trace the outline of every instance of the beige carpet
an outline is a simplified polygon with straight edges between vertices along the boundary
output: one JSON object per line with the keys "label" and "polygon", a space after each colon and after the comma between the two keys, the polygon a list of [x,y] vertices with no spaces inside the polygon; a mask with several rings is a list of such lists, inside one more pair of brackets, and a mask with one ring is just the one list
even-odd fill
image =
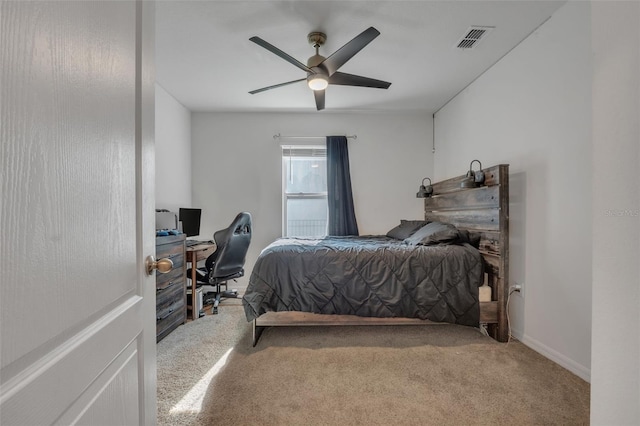
{"label": "beige carpet", "polygon": [[480,334],[477,329],[453,325],[413,326],[392,326],[272,328],[266,330],[256,348],[251,348],[251,328],[238,301],[227,301],[233,305],[221,305],[218,315],[205,317],[180,327],[158,344],[158,425],[379,425],[386,424],[409,425],[526,425],[580,425],[589,423],[589,384],[518,342],[500,344]]}

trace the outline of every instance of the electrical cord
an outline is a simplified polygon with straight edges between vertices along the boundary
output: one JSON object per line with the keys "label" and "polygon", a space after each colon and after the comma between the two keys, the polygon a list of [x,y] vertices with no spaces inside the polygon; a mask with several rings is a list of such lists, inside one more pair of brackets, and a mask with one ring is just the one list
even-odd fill
{"label": "electrical cord", "polygon": [[[515,286],[511,286],[507,297],[506,308],[506,313],[508,333],[506,345],[508,345],[512,338],[514,338],[511,331],[511,324],[509,311],[510,301],[511,295],[515,292],[520,290]],[[480,324],[480,332],[487,337],[491,337],[486,329],[483,324]]]}
{"label": "electrical cord", "polygon": [[508,294],[506,306],[506,311],[507,323],[508,333],[507,346],[513,337],[511,330],[511,325],[509,311],[510,301],[511,295],[515,292],[520,290],[514,286],[511,286]]}
{"label": "electrical cord", "polygon": [[481,333],[482,334],[487,337],[491,337],[491,336],[488,332],[486,328],[487,323],[480,323],[480,325],[479,329]]}

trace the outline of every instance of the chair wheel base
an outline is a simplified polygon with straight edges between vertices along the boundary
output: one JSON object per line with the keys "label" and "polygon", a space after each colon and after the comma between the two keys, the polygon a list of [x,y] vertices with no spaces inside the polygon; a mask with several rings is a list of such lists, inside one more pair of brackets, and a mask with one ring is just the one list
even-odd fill
{"label": "chair wheel base", "polygon": [[234,290],[221,291],[221,298],[238,298],[238,291],[234,289]]}
{"label": "chair wheel base", "polygon": [[239,298],[238,291],[235,289],[231,290],[228,290],[216,292],[210,292],[205,294],[203,301],[205,305],[213,304],[211,312],[213,315],[218,314],[218,306],[221,300],[227,298]]}

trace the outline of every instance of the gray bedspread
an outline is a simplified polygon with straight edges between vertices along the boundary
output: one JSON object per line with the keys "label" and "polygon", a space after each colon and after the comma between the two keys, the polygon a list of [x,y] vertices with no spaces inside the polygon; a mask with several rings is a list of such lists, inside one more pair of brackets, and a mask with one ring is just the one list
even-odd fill
{"label": "gray bedspread", "polygon": [[426,246],[408,246],[401,241],[382,236],[362,237],[326,237],[318,239],[292,238],[279,239],[264,249],[255,263],[243,301],[246,317],[250,321],[269,311],[296,311],[329,314],[345,314],[369,317],[405,317],[475,326],[479,325],[478,288],[483,282],[483,262],[480,253],[469,244]]}

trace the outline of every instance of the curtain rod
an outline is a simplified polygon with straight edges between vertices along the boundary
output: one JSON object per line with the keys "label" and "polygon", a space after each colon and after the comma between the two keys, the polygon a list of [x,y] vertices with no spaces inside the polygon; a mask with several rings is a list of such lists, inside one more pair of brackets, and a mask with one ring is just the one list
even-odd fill
{"label": "curtain rod", "polygon": [[[325,136],[285,136],[278,133],[278,134],[273,135],[273,139],[324,139],[327,137]],[[348,139],[352,139],[356,140],[357,139],[357,135],[353,134],[355,135],[342,135],[344,136]]]}

